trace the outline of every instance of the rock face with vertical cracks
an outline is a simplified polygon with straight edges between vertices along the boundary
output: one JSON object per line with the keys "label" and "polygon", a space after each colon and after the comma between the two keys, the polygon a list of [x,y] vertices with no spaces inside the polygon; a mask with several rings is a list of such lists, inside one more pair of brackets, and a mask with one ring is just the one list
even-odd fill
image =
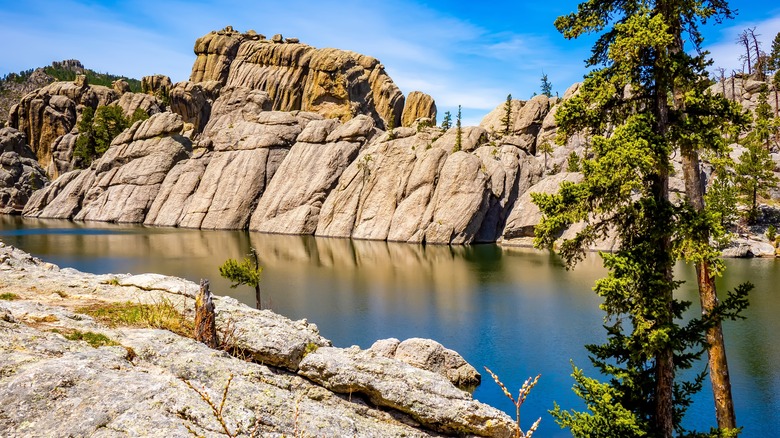
{"label": "rock face with vertical cracks", "polygon": [[280,111],[299,110],[318,113],[327,118],[337,118],[345,122],[360,113],[372,117],[378,127],[383,128],[393,117],[398,126],[404,107],[404,97],[377,59],[353,52],[336,49],[319,49],[295,42],[286,42],[254,38],[227,28],[218,32],[213,32],[198,39],[194,49],[197,56],[190,78],[190,82],[218,81],[227,86],[241,86],[268,92],[272,109]]}
{"label": "rock face with vertical cracks", "polygon": [[[178,115],[166,112],[155,115],[143,122],[138,122],[118,136],[105,154],[88,169],[67,174],[45,189],[35,193],[24,212],[26,216],[41,217],[62,217],[84,220],[136,223],[143,221],[165,177],[177,162],[188,157],[192,146],[188,139],[179,135],[184,124]],[[69,182],[61,186],[60,180]]]}

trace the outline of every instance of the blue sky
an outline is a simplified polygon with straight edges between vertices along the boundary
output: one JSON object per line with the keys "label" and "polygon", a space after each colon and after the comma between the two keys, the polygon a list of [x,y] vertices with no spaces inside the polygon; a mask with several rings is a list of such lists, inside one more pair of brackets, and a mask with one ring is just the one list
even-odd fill
{"label": "blue sky", "polygon": [[[585,74],[584,62],[593,39],[566,41],[552,26],[556,17],[575,10],[577,1],[501,1],[485,2],[321,0],[251,1],[100,1],[96,0],[22,1],[0,0],[0,74],[46,65],[52,61],[73,58],[98,71],[137,77],[158,73],[169,75],[174,82],[188,79],[194,58],[193,47],[196,38],[230,24],[239,31],[253,29],[268,36],[279,33],[316,47],[334,47],[355,51],[378,58],[405,94],[415,90],[424,91],[435,98],[441,114],[462,104],[465,124],[477,124],[483,115],[501,103],[510,92],[515,98],[527,99],[538,90],[543,71],[560,94]],[[780,30],[780,6],[765,6],[772,2],[739,0],[729,3],[740,12],[735,20],[705,27],[705,47],[712,52],[716,66],[740,70],[739,47],[733,42],[740,30],[755,26],[768,51],[772,39]]]}

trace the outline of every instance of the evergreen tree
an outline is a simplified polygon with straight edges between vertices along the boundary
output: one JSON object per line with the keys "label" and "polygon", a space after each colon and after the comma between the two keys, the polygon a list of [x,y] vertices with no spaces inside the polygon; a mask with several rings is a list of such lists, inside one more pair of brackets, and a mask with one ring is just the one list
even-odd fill
{"label": "evergreen tree", "polygon": [[778,181],[773,172],[774,163],[760,136],[751,139],[749,135],[747,140],[746,151],[742,153],[735,168],[737,183],[737,190],[743,205],[748,207],[747,220],[753,223],[758,217],[758,196],[768,196],[768,190],[775,187]]}
{"label": "evergreen tree", "polygon": [[74,155],[79,158],[81,167],[87,167],[96,159],[103,155],[115,137],[130,126],[128,120],[124,115],[122,108],[117,105],[100,106],[96,111],[87,105],[82,112],[81,119],[77,125],[79,131],[79,135],[74,148]]}
{"label": "evergreen tree", "polygon": [[780,32],[778,32],[775,37],[772,43],[771,51],[768,58],[768,66],[771,71],[776,72],[780,71]]}
{"label": "evergreen tree", "polygon": [[503,135],[507,136],[511,133],[512,117],[512,96],[513,95],[509,94],[506,99],[504,107],[504,115],[501,120],[503,128]]}
{"label": "evergreen tree", "polygon": [[541,83],[541,94],[547,96],[548,98],[552,97],[552,84],[549,82],[547,74],[543,73],[542,72]]}
{"label": "evergreen tree", "polygon": [[219,267],[219,271],[221,276],[233,282],[230,287],[235,288],[241,285],[246,285],[254,288],[256,300],[256,309],[262,309],[260,284],[262,269],[260,265],[256,251],[252,247],[251,252],[252,258],[247,257],[240,262],[234,259],[228,259],[224,264]]}
{"label": "evergreen tree", "polygon": [[[707,83],[703,56],[691,56],[683,49],[683,29],[697,46],[703,42],[697,26],[709,18],[732,16],[724,1],[688,2],[681,0],[638,2],[616,2],[609,0],[589,0],[579,4],[577,12],[558,18],[555,24],[567,39],[604,31],[595,44],[588,67],[602,66],[587,75],[579,93],[564,103],[555,116],[559,127],[559,143],[581,132],[591,135],[593,151],[582,160],[583,183],[564,183],[556,195],[533,195],[544,216],[537,228],[536,246],[552,247],[563,229],[575,223],[586,222],[581,232],[559,245],[559,251],[570,267],[581,259],[590,244],[615,232],[618,244],[616,253],[601,255],[610,274],[596,283],[595,291],[603,297],[608,339],[605,344],[587,346],[595,366],[610,379],[604,383],[588,378],[575,367],[575,392],[583,398],[590,413],[566,411],[557,406],[553,413],[561,427],[569,427],[575,436],[644,436],[671,437],[675,430],[682,433],[681,420],[690,401],[690,395],[701,388],[704,376],[689,382],[680,382],[675,372],[691,367],[705,346],[703,338],[723,317],[732,317],[746,305],[747,286],[742,286],[719,306],[702,300],[704,317],[683,324],[681,318],[688,304],[673,298],[678,285],[671,271],[678,255],[697,262],[715,259],[707,238],[718,226],[711,213],[698,206],[698,200],[676,205],[670,202],[668,189],[671,151],[679,147],[690,160],[702,145],[717,138],[722,127],[738,114],[725,100],[705,93]],[[730,420],[716,400],[719,428],[734,430],[733,408]],[[697,272],[711,273],[697,264]]]}
{"label": "evergreen tree", "polygon": [[539,147],[539,152],[543,153],[544,161],[544,171],[546,174],[547,170],[547,164],[549,155],[553,152],[553,150],[552,145],[548,142],[543,142]]}
{"label": "evergreen tree", "polygon": [[451,128],[451,113],[447,110],[444,114],[443,121],[442,119],[441,127],[442,129],[447,130]]}
{"label": "evergreen tree", "polygon": [[455,145],[453,149],[453,152],[461,151],[462,147],[462,138],[461,115],[461,107],[459,104],[456,122],[456,136]]}

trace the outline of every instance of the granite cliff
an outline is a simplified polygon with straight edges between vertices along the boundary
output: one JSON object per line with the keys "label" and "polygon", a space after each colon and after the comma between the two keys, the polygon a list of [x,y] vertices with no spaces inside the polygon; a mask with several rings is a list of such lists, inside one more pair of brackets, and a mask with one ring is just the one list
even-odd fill
{"label": "granite cliff", "polygon": [[[552,148],[557,134],[555,115],[561,103],[579,91],[576,83],[559,97],[536,96],[527,101],[512,100],[510,117],[506,119],[506,104],[499,105],[476,127],[463,127],[458,145],[456,128],[436,128],[436,104],[430,96],[415,91],[404,97],[376,59],[349,51],[315,48],[278,34],[268,38],[253,31],[241,33],[229,27],[198,38],[194,48],[196,57],[189,80],[174,84],[162,74],[143,78],[140,93],[133,93],[119,80],[112,88],[90,85],[80,78],[73,82],[56,82],[27,95],[11,110],[11,126],[23,132],[32,150],[54,181],[31,196],[22,213],[30,217],[143,223],[148,225],[219,229],[246,229],[265,232],[442,244],[496,243],[529,245],[540,213],[531,201],[530,192],[555,192],[561,181],[578,179],[575,159],[588,153],[588,138],[575,136],[565,145]],[[85,106],[119,105],[127,116],[140,108],[152,118],[137,123],[114,139],[108,151],[87,169],[74,169],[73,146],[80,134],[76,125]],[[711,88],[753,109],[761,84],[749,78],[732,78]],[[683,196],[683,180],[673,175],[669,189]],[[751,250],[754,255],[770,255],[769,243]],[[712,168],[703,162],[705,181]],[[603,241],[598,247],[609,249],[612,243]]]}

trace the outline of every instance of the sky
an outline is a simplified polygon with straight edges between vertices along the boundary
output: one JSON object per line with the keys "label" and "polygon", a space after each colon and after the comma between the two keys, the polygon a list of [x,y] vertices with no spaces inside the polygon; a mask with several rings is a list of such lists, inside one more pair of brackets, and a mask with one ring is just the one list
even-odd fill
{"label": "sky", "polygon": [[[318,48],[332,47],[359,52],[379,59],[404,94],[417,90],[430,94],[436,101],[440,116],[447,110],[455,114],[462,104],[464,125],[475,125],[492,109],[502,104],[509,93],[516,99],[527,99],[539,91],[542,75],[546,73],[554,91],[562,94],[572,84],[581,80],[586,71],[584,60],[588,57],[594,37],[566,41],[552,25],[556,17],[576,10],[577,1],[503,1],[481,2],[406,0],[273,1],[255,0],[250,2],[223,0],[154,1],[82,0],[0,0],[0,75],[47,65],[56,60],[77,59],[93,70],[136,78],[153,74],[166,74],[175,82],[188,79],[195,56],[192,49],[197,38],[230,25],[241,32],[251,29],[268,36],[279,33]],[[774,37],[780,30],[780,4],[766,1],[731,0],[728,4],[738,11],[736,18],[717,25],[711,22],[702,28],[705,38],[704,47],[712,53],[715,67],[741,71],[740,48],[735,43],[738,32],[754,26],[767,52]]]}

